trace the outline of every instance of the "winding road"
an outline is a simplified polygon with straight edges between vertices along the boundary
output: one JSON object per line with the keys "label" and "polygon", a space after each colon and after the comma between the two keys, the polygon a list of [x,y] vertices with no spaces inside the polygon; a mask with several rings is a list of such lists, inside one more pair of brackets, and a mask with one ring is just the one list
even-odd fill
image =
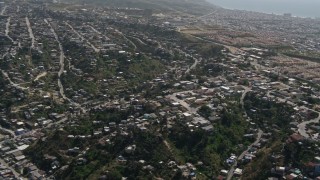
{"label": "winding road", "polygon": [[0,15],[4,15],[5,12],[8,6],[4,6],[4,7],[1,11]]}
{"label": "winding road", "polygon": [[[258,131],[256,140],[249,146],[248,147],[246,150],[241,153],[237,159],[237,160],[231,167],[229,171],[227,176],[227,180],[231,180],[232,176],[233,177],[235,169],[237,166],[237,161],[239,161],[243,159],[243,158],[253,146],[259,143],[261,139],[263,132],[260,128]],[[244,90],[240,99],[240,103],[243,109],[245,108],[244,105],[244,100],[247,93],[251,91],[251,88],[243,86]]]}
{"label": "winding road", "polygon": [[64,90],[63,86],[61,82],[61,75],[63,74],[64,70],[64,59],[65,57],[62,45],[60,41],[59,40],[58,36],[53,28],[49,22],[45,19],[45,21],[49,26],[55,38],[59,45],[60,53],[60,58],[59,56],[60,62],[59,61],[60,66],[60,70],[58,72],[58,84],[60,91],[60,95],[61,95],[63,99],[70,101],[71,101],[71,100],[67,98],[64,92]]}
{"label": "winding road", "polygon": [[[1,70],[1,72],[4,76],[9,82],[13,87],[23,90],[27,90],[29,88],[22,87],[17,84],[13,83],[12,81],[8,75],[5,71]],[[17,178],[21,177],[20,173],[18,173],[15,169],[10,166],[1,158],[0,159],[0,164],[11,170],[15,177]],[[9,34],[10,20],[11,20],[10,17],[9,17],[6,24],[5,36],[8,38],[14,43],[13,39],[7,34]],[[0,127],[0,130],[10,134],[13,138],[17,138],[16,137],[15,133],[11,130],[4,128]],[[4,15],[5,9],[6,11],[7,6],[5,6],[2,10],[0,14],[0,15]],[[24,177],[23,179],[25,179]]]}
{"label": "winding road", "polygon": [[23,87],[18,84],[17,84],[13,82],[12,81],[7,73],[3,70],[1,70],[1,71],[4,76],[9,82],[12,86],[18,89],[23,90],[27,90],[30,88]]}
{"label": "winding road", "polygon": [[199,60],[191,55],[186,53],[187,52],[185,52],[181,50],[177,50],[186,57],[191,57],[194,61],[194,63],[186,70],[185,74],[191,73],[190,72],[191,70],[195,68],[196,68],[196,67],[200,61],[201,60]]}
{"label": "winding road", "polygon": [[245,97],[247,94],[247,93],[251,91],[251,88],[243,86],[242,86],[244,89],[244,93],[243,91],[242,95],[240,99],[240,103],[243,109],[244,109],[244,101]]}
{"label": "winding road", "polygon": [[310,138],[310,137],[306,130],[306,125],[312,123],[319,123],[320,118],[320,114],[318,111],[317,114],[318,112],[318,117],[314,119],[307,121],[305,121],[301,123],[297,126],[298,128],[298,130],[299,134],[306,138]]}
{"label": "winding road", "polygon": [[193,58],[195,62],[186,70],[185,74],[189,74],[192,69],[196,68],[196,67],[200,61],[197,59],[193,57],[191,58]]}
{"label": "winding road", "polygon": [[[314,119],[312,119],[308,121],[304,121],[301,123],[297,125],[298,131],[299,134],[306,138],[311,138],[306,129],[306,126],[311,123],[319,123],[320,119],[320,112],[314,110],[306,107],[305,106],[301,106],[298,108],[308,110],[308,111],[312,111],[318,114],[318,117]],[[279,98],[279,97],[277,98],[278,102],[280,102],[285,103],[290,105],[294,107],[298,107],[299,106],[292,102],[287,100],[288,99]],[[273,97],[270,93],[273,91],[269,91],[267,94],[267,97]]]}
{"label": "winding road", "polygon": [[254,143],[253,143],[249,146],[248,147],[245,151],[243,151],[239,157],[238,157],[236,162],[232,165],[229,171],[226,179],[229,180],[231,180],[234,174],[235,169],[237,166],[237,161],[239,161],[243,159],[243,158],[253,146],[258,144],[260,142],[263,132],[261,129],[259,129],[257,135],[257,137]]}
{"label": "winding road", "polygon": [[88,111],[79,104],[75,102],[67,97],[66,96],[64,92],[64,88],[61,81],[61,76],[63,73],[65,69],[64,68],[65,66],[64,61],[65,57],[62,45],[58,37],[58,36],[52,26],[47,20],[48,19],[44,19],[44,20],[48,25],[50,27],[51,31],[53,34],[56,40],[59,45],[60,55],[60,69],[58,73],[58,85],[60,94],[64,100],[67,100],[68,102],[81,109],[84,113]]}
{"label": "winding road", "polygon": [[10,28],[11,17],[10,16],[7,20],[5,34],[6,37],[11,40],[12,43],[14,43],[14,40],[9,36]]}

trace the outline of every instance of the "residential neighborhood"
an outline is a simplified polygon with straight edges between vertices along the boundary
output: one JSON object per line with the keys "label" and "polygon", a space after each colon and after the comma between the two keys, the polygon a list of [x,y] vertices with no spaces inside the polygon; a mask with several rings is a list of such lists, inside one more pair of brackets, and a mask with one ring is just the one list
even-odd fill
{"label": "residential neighborhood", "polygon": [[[320,98],[319,31],[318,20],[214,8],[200,14],[197,8],[206,9],[202,3],[194,5],[194,11],[187,12],[182,9],[147,8],[116,6],[41,0],[16,0],[0,2],[0,155],[0,179],[220,179],[320,179],[320,151]],[[302,34],[307,26],[308,35]]]}

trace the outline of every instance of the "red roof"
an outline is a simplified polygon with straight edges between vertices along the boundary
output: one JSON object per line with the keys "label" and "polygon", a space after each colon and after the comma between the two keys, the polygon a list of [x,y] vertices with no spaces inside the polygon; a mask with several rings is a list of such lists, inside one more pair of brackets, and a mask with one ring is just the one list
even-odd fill
{"label": "red roof", "polygon": [[290,175],[288,175],[287,174],[286,179],[291,180],[295,179],[296,178]]}
{"label": "red roof", "polygon": [[296,142],[302,141],[304,138],[302,135],[295,133],[291,135],[290,136],[287,141],[287,143]]}
{"label": "red roof", "polygon": [[311,162],[309,162],[304,164],[306,165],[304,166],[309,167],[315,167],[317,164],[318,166],[318,164]]}

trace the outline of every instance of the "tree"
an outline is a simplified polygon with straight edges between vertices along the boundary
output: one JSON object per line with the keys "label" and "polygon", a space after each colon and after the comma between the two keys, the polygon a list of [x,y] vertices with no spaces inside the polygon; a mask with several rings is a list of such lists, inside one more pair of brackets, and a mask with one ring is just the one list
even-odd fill
{"label": "tree", "polygon": [[211,110],[207,105],[203,105],[199,110],[199,113],[205,117],[207,118],[210,117],[212,111]]}

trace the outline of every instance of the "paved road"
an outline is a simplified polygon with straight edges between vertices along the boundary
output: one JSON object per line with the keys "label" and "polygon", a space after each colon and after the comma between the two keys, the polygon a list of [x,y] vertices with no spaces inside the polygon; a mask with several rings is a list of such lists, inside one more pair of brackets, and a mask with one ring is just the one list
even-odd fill
{"label": "paved road", "polygon": [[129,39],[120,31],[116,29],[115,31],[118,33],[127,41],[134,47],[134,51],[136,51],[137,47],[135,44],[136,43],[134,43]]}
{"label": "paved road", "polygon": [[47,125],[46,127],[42,128],[43,129],[47,128],[51,128],[52,126],[61,124],[65,123],[68,119],[69,118],[63,118],[63,119],[52,123]]}
{"label": "paved road", "polygon": [[10,28],[11,17],[8,17],[6,25],[5,36],[9,39],[10,39],[13,44],[14,42],[14,40],[9,36]]}
{"label": "paved road", "polygon": [[13,133],[15,132],[9,129],[4,128],[0,126],[0,130],[8,133],[14,138],[16,137],[15,133]]}
{"label": "paved road", "polygon": [[49,22],[45,19],[44,21],[48,24],[55,38],[59,45],[60,53],[60,58],[59,56],[60,62],[59,61],[60,65],[60,70],[58,72],[58,84],[60,91],[60,93],[63,99],[69,100],[64,93],[64,89],[60,79],[62,74],[63,74],[64,70],[64,59],[65,57],[62,45],[55,31]]}
{"label": "paved road", "polygon": [[27,90],[30,88],[23,87],[18,84],[17,84],[13,82],[12,81],[7,73],[3,70],[1,70],[1,71],[4,76],[9,82],[11,85],[12,86],[18,89],[23,90]]}
{"label": "paved road", "polygon": [[244,51],[239,48],[232,46],[224,44],[210,40],[206,39],[204,39],[200,37],[190,34],[187,34],[195,38],[205,42],[211,43],[217,45],[222,46],[229,50],[229,51],[233,53],[238,53],[236,52],[240,53]]}
{"label": "paved road", "polygon": [[44,73],[41,73],[38,75],[37,76],[34,80],[35,81],[37,81],[41,78],[46,76],[47,74],[47,72],[42,72]]}
{"label": "paved road", "polygon": [[188,34],[191,36],[199,40],[207,42],[218,45],[226,47],[231,47],[224,44],[220,43],[205,39],[202,38],[191,34]]}
{"label": "paved road", "polygon": [[52,34],[53,33],[55,38],[59,45],[60,53],[60,57],[59,55],[60,63],[59,61],[60,66],[60,70],[58,72],[58,84],[60,91],[60,93],[64,100],[65,99],[69,99],[65,96],[64,92],[64,89],[60,79],[62,74],[63,74],[64,70],[64,59],[65,57],[62,45],[60,42],[58,37],[55,31],[51,25],[47,20],[44,21],[50,26],[51,30]]}
{"label": "paved road", "polygon": [[191,70],[195,68],[196,68],[196,67],[200,61],[197,59],[193,57],[191,58],[193,58],[195,62],[186,70],[185,74],[191,73],[190,72]]}
{"label": "paved road", "polygon": [[4,6],[2,10],[1,11],[0,15],[4,15],[5,12],[8,6]]}
{"label": "paved road", "polygon": [[26,19],[26,23],[28,28],[29,35],[32,41],[31,45],[31,49],[32,48],[36,47],[34,46],[35,42],[35,38],[32,30],[30,22],[28,17],[24,18]]}
{"label": "paved road", "polygon": [[65,65],[64,62],[65,57],[62,45],[58,37],[58,36],[53,28],[49,22],[45,19],[44,20],[48,25],[50,27],[51,31],[53,34],[55,38],[59,45],[60,55],[60,69],[58,73],[58,85],[60,94],[64,100],[66,100],[75,106],[81,109],[83,113],[86,113],[88,111],[84,108],[79,104],[70,99],[65,95],[64,90],[63,83],[62,85],[61,78],[62,73],[63,75]]}
{"label": "paved road", "polygon": [[167,97],[175,101],[176,102],[180,103],[181,105],[187,109],[189,113],[193,114],[197,114],[197,112],[199,108],[194,108],[189,105],[189,104],[182,100],[176,97],[177,94],[179,94],[192,93],[192,91],[183,91],[185,92],[180,92],[169,95]]}
{"label": "paved road", "polygon": [[191,70],[195,68],[196,68],[196,67],[200,61],[201,60],[199,60],[193,56],[179,49],[175,49],[177,50],[186,57],[191,57],[194,61],[194,63],[186,70],[185,74],[191,73],[190,72]]}
{"label": "paved road", "polygon": [[66,25],[69,26],[70,29],[76,34],[77,34],[77,35],[81,40],[86,42],[96,53],[100,52],[100,49],[97,48],[92,44],[78,32],[73,28],[74,27],[69,24],[70,23],[65,22]]}
{"label": "paved road", "polygon": [[243,158],[253,146],[258,144],[260,142],[263,132],[263,131],[259,129],[257,136],[256,141],[249,146],[248,147],[245,151],[243,151],[239,157],[238,157],[236,162],[232,165],[229,171],[227,176],[227,180],[231,180],[234,174],[234,171],[237,166],[237,161],[239,161],[243,159]]}
{"label": "paved road", "polygon": [[312,123],[319,123],[320,118],[320,114],[318,111],[317,114],[318,112],[318,117],[314,119],[307,121],[305,121],[301,123],[297,126],[298,128],[298,130],[299,134],[306,138],[310,138],[310,137],[306,130],[306,125]]}
{"label": "paved road", "polygon": [[[16,170],[10,166],[1,158],[0,159],[0,164],[4,165],[6,167],[11,170],[13,174],[14,174],[16,178],[20,177],[21,175],[20,173],[16,172]],[[12,139],[15,139],[17,137],[13,131],[5,128],[0,127],[0,130],[8,133],[12,136]]]}
{"label": "paved road", "polygon": [[[304,106],[300,106],[301,109],[303,109],[307,110],[312,111],[318,114],[318,117],[314,119],[307,121],[301,122],[303,123],[298,124],[297,129],[298,127],[298,133],[304,137],[306,138],[310,138],[310,137],[306,130],[306,125],[310,124],[311,123],[319,123],[320,119],[320,112],[314,110]],[[292,106],[296,107],[298,106],[294,103],[285,99],[281,98],[276,98],[279,102],[286,103]],[[267,97],[272,97],[272,95],[270,95],[271,91],[270,91],[267,93]]]}
{"label": "paved road", "polygon": [[143,42],[140,38],[133,36],[127,36],[136,40],[141,44],[145,46],[149,46],[147,44]]}
{"label": "paved road", "polygon": [[89,27],[98,34],[102,36],[107,40],[110,40],[110,38],[109,38],[105,35],[103,34],[92,26],[90,25],[87,26]]}
{"label": "paved road", "polygon": [[199,17],[196,19],[201,19],[216,13],[217,10],[214,11],[210,13]]}
{"label": "paved road", "polygon": [[[278,102],[285,103],[292,106],[298,106],[296,104],[292,102],[287,100],[288,99],[279,98],[281,97],[276,97],[276,99]],[[273,91],[268,91],[266,94],[267,97],[270,98],[274,98],[274,96],[269,93],[275,92]]]}
{"label": "paved road", "polygon": [[[1,157],[0,159],[0,163],[5,166],[12,171],[12,172],[16,178],[20,178],[19,177],[21,178],[21,174],[19,173],[5,162]],[[27,178],[23,178],[21,179],[25,179]]]}
{"label": "paved road", "polygon": [[244,109],[244,101],[245,97],[250,90],[251,92],[251,88],[243,86],[242,86],[244,89],[244,93],[243,91],[242,95],[240,99],[240,103],[243,109]]}

